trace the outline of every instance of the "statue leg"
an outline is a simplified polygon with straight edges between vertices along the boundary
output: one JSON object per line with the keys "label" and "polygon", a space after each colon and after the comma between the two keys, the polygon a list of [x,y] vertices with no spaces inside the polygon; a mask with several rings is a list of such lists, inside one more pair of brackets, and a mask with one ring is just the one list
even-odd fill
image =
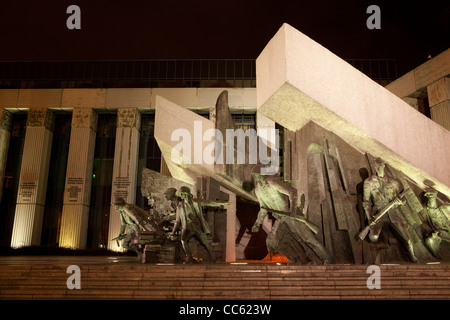
{"label": "statue leg", "polygon": [[212,248],[208,240],[207,241],[207,236],[203,233],[197,232],[196,235],[196,237],[200,242],[207,250],[209,254],[211,261],[212,262],[216,262],[216,259]]}
{"label": "statue leg", "polygon": [[412,261],[412,262],[417,263],[418,261],[417,257],[415,255],[413,242],[407,230],[407,225],[401,221],[395,221],[391,222],[391,225],[401,239],[405,244],[407,250]]}
{"label": "statue leg", "polygon": [[298,239],[295,234],[291,231],[288,225],[283,220],[279,225],[274,234],[276,235],[267,238],[268,240],[267,245],[269,252],[274,252],[278,251],[287,258],[289,259],[289,264],[306,264],[311,263],[312,260],[308,256],[303,246],[304,245],[303,241]]}
{"label": "statue leg", "polygon": [[135,247],[135,246],[132,245],[132,241],[133,241],[135,237],[135,232],[126,234],[125,238],[123,239],[122,248],[133,251],[134,252],[138,253]]}
{"label": "statue leg", "polygon": [[321,243],[316,240],[313,234],[309,231],[311,234],[307,236],[305,241],[307,244],[314,252],[323,262],[324,264],[328,264],[332,262],[332,257],[323,246]]}
{"label": "statue leg", "polygon": [[332,263],[332,257],[327,251],[323,245],[317,240],[311,230],[305,224],[300,222],[296,222],[290,221],[290,229],[297,238],[299,238],[299,242],[303,241],[323,262],[325,264]]}
{"label": "statue leg", "polygon": [[193,260],[191,251],[190,250],[189,241],[191,237],[192,239],[192,233],[185,229],[181,231],[181,242],[183,250],[185,253],[186,259],[186,263],[192,263]]}
{"label": "statue leg", "polygon": [[440,258],[439,254],[439,250],[440,244],[442,240],[439,236],[437,232],[433,232],[430,236],[425,239],[425,243],[427,247],[435,257]]}
{"label": "statue leg", "polygon": [[280,244],[279,252],[289,259],[289,264],[294,264],[304,265],[314,263],[313,259],[309,257],[304,247],[304,243],[298,241],[294,235],[293,236],[290,231],[288,235],[287,233],[283,238],[283,240]]}

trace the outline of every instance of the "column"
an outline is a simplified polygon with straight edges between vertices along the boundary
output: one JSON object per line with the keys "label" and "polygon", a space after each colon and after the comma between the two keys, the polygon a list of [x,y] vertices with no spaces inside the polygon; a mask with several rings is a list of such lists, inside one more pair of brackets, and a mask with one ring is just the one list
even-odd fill
{"label": "column", "polygon": [[50,158],[54,123],[54,115],[49,109],[30,109],[28,113],[26,133],[24,145],[18,192],[11,244],[13,248],[34,245],[40,245],[43,218]]}
{"label": "column", "polygon": [[227,211],[226,228],[226,239],[225,258],[225,262],[236,262],[236,235],[237,237],[236,230],[236,195],[232,192],[221,186],[220,191],[229,194],[229,199],[230,205],[224,206]]}
{"label": "column", "polygon": [[444,77],[434,82],[427,86],[429,104],[431,116],[431,119],[442,126],[448,130],[450,130],[450,77]]}
{"label": "column", "polygon": [[86,249],[91,188],[97,124],[98,116],[92,109],[73,109],[72,125],[68,157],[65,186],[61,224],[59,246],[74,249]]}
{"label": "column", "polygon": [[0,199],[1,201],[5,170],[8,152],[10,138],[11,134],[12,114],[8,111],[3,108],[0,108]]}
{"label": "column", "polygon": [[[123,197],[127,203],[135,203],[137,180],[140,127],[141,121],[139,112],[137,108],[119,108],[118,110],[115,149],[113,171],[111,202],[117,197]],[[116,252],[122,249],[117,246],[116,242],[111,240],[119,235],[121,226],[119,213],[111,206],[109,219],[108,244],[108,249]]]}

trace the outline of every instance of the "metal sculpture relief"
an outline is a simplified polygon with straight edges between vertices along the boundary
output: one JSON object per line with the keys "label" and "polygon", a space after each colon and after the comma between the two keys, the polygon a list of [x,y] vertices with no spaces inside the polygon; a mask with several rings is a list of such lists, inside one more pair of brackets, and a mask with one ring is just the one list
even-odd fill
{"label": "metal sculpture relief", "polygon": [[170,237],[174,237],[179,229],[181,243],[186,256],[186,263],[192,263],[194,260],[189,245],[189,241],[194,237],[207,249],[211,262],[215,262],[216,258],[210,243],[209,242],[207,236],[211,231],[202,213],[202,205],[212,207],[225,205],[230,203],[226,203],[207,201],[193,198],[190,190],[188,187],[182,186],[176,194],[180,199],[175,200],[177,204],[176,211],[176,222]]}
{"label": "metal sculpture relief", "polygon": [[255,193],[259,201],[260,206],[260,210],[251,232],[258,232],[264,220],[270,211],[276,220],[269,233],[266,240],[267,248],[269,252],[279,252],[288,258],[291,263],[329,263],[333,260],[331,256],[319,241],[315,238],[318,228],[306,219],[297,207],[296,194],[296,190],[288,185],[279,181],[279,178],[274,176],[263,176],[260,172],[261,165],[256,165],[252,170],[252,174],[255,184]]}
{"label": "metal sculpture relief", "polygon": [[435,257],[442,258],[440,254],[440,246],[442,241],[450,242],[450,204],[444,204],[438,207],[437,200],[437,196],[438,192],[433,189],[429,189],[425,194],[428,200],[424,210],[426,214],[426,217],[431,228],[430,234],[426,236],[425,243],[427,247]]}
{"label": "metal sculpture relief", "polygon": [[112,204],[113,204],[115,208],[120,214],[121,224],[121,228],[119,236],[111,240],[117,241],[119,246],[119,241],[123,239],[122,248],[137,252],[138,258],[144,262],[145,258],[145,245],[153,241],[165,241],[165,234],[163,230],[146,211],[133,204],[127,204],[123,198],[117,197]]}
{"label": "metal sculpture relief", "polygon": [[405,245],[409,254],[410,258],[413,262],[419,262],[415,254],[413,242],[408,231],[410,226],[400,210],[398,208],[406,203],[401,199],[404,195],[402,183],[397,179],[389,176],[385,174],[385,163],[381,158],[376,158],[375,165],[376,175],[371,176],[364,181],[364,196],[363,205],[366,216],[369,222],[368,226],[361,232],[360,237],[362,240],[369,232],[369,239],[373,242],[377,241],[385,223],[391,225],[400,239]]}

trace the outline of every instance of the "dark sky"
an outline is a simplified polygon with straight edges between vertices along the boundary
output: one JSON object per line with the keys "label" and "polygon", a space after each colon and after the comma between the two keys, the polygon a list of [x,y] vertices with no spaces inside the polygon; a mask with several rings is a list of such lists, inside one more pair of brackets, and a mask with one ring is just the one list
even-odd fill
{"label": "dark sky", "polygon": [[[183,59],[256,58],[270,39],[285,21],[342,58],[396,58],[399,75],[411,70],[427,60],[428,55],[434,56],[450,47],[450,1],[401,1],[397,0],[385,1],[372,0],[332,1],[314,0],[310,1],[288,0],[142,0],[92,0],[88,1],[42,0],[27,1],[11,0],[0,0],[0,61],[87,60]],[[66,26],[67,15],[66,10],[71,3],[81,7],[81,30],[69,30]],[[366,26],[367,15],[366,10],[370,4],[377,4],[381,10],[381,30],[369,30]]]}

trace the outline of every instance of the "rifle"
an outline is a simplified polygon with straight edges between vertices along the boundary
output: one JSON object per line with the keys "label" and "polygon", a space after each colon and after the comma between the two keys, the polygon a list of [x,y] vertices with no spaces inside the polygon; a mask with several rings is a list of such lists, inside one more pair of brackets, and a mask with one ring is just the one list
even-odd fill
{"label": "rifle", "polygon": [[[396,201],[397,198],[399,199],[403,198],[403,197],[409,189],[409,188],[405,190],[397,197],[392,201],[381,210],[367,226],[363,229],[359,235],[360,240],[364,240],[368,233],[371,227],[378,223],[379,220],[391,209],[397,204]],[[406,202],[407,201],[403,201],[403,206]]]}
{"label": "rifle", "polygon": [[110,241],[114,241],[115,240],[118,247],[120,247],[120,245],[119,240],[123,240],[126,236],[127,235],[119,235],[119,236],[110,240]]}
{"label": "rifle", "polygon": [[305,223],[306,226],[315,234],[317,234],[319,229],[317,226],[310,222],[305,218],[301,217],[296,217],[290,216],[290,212],[286,212],[277,210],[271,209],[265,207],[261,207],[261,208],[273,213],[276,213],[277,215],[285,217]]}

